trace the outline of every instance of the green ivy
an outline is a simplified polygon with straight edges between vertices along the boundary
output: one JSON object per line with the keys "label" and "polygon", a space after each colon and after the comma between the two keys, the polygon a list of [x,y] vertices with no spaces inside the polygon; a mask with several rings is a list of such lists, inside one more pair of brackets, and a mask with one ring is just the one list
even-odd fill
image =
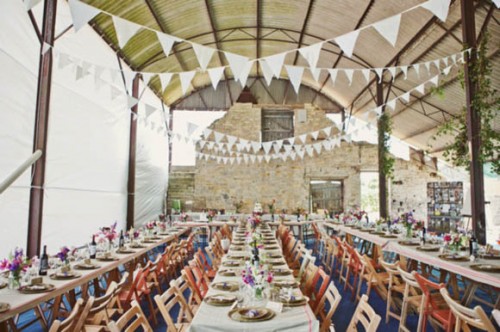
{"label": "green ivy", "polygon": [[[478,113],[481,124],[480,136],[481,142],[479,157],[482,164],[488,162],[492,162],[492,171],[497,174],[500,174],[500,160],[498,154],[500,150],[500,132],[496,132],[493,127],[495,119],[499,115],[500,101],[497,92],[492,86],[490,78],[492,71],[492,66],[490,61],[487,57],[487,51],[488,35],[486,33],[479,46],[477,53],[477,58],[470,71],[472,84],[476,85],[476,92],[471,104],[473,110]],[[451,162],[454,166],[461,166],[469,170],[470,164],[470,158],[469,145],[467,131],[467,110],[465,106],[458,116],[448,121],[441,125],[433,139],[445,135],[454,135],[454,141],[445,148],[443,155],[447,161]],[[463,89],[465,85],[465,79],[463,69],[459,73],[460,81]]]}
{"label": "green ivy", "polygon": [[384,133],[382,147],[382,151],[379,162],[381,171],[385,174],[388,179],[393,179],[394,165],[395,159],[391,155],[389,151],[390,143],[390,139],[392,132],[392,123],[391,119],[388,114],[384,112],[380,117],[378,121],[378,129],[379,133]]}

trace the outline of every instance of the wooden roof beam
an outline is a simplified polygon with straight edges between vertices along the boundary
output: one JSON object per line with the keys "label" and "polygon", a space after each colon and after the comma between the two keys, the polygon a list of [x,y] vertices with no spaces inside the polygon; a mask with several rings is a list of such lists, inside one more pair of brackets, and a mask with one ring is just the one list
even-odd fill
{"label": "wooden roof beam", "polygon": [[[309,3],[305,18],[304,19],[298,42],[297,48],[301,48],[303,44],[304,35],[305,35],[311,14],[314,3],[314,0],[309,0]],[[295,52],[295,57],[293,62],[293,66],[297,64],[299,52]]]}

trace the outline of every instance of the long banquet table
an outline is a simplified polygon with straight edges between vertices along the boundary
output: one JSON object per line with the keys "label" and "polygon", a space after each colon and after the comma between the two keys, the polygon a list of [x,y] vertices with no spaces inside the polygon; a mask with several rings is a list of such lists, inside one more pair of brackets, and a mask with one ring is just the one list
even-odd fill
{"label": "long banquet table", "polygon": [[6,312],[0,313],[0,332],[7,331],[7,320],[17,315],[32,309],[45,302],[62,296],[71,292],[78,287],[85,287],[91,282],[106,274],[115,273],[114,279],[118,278],[118,268],[140,257],[159,246],[163,245],[171,241],[188,231],[187,227],[169,231],[158,240],[142,244],[144,248],[132,249],[135,253],[125,254],[117,254],[117,260],[109,262],[107,261],[92,261],[101,267],[93,270],[76,270],[81,276],[77,278],[69,280],[56,280],[50,279],[48,275],[43,277],[43,283],[54,285],[54,289],[48,292],[29,294],[20,293],[19,291],[6,288],[0,290],[0,302],[5,302],[10,305],[10,309]]}
{"label": "long banquet table", "polygon": [[[199,308],[190,326],[189,332],[196,332],[225,331],[229,332],[240,331],[257,331],[261,332],[268,331],[292,331],[296,332],[307,331],[319,331],[319,323],[308,304],[297,307],[283,307],[283,311],[270,320],[259,322],[238,322],[231,319],[228,315],[231,307],[221,307],[209,305],[204,301]],[[229,277],[223,276],[218,272],[215,277],[213,283],[224,282],[241,282],[242,278],[239,272],[243,269],[244,265],[238,268],[232,267],[229,268],[236,271],[236,276]],[[248,252],[234,250],[230,247],[228,253],[223,257],[222,264],[219,271],[224,268],[224,262],[228,260],[227,255],[244,255]],[[276,280],[295,280],[292,274],[288,276],[275,277]],[[227,292],[221,291],[210,288],[206,296]],[[281,254],[283,260],[283,254],[281,249],[265,251],[266,253]]]}

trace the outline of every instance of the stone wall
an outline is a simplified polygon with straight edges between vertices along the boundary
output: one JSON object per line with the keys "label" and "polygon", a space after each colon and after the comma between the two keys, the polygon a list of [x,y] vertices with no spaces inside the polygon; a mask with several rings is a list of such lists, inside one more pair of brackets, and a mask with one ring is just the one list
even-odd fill
{"label": "stone wall", "polygon": [[[290,210],[300,207],[308,209],[309,203],[309,184],[311,180],[342,180],[344,189],[344,210],[361,204],[360,171],[377,171],[377,146],[365,143],[350,143],[342,142],[341,146],[329,151],[323,151],[319,156],[315,153],[314,157],[305,156],[304,159],[296,158],[295,162],[288,159],[285,163],[282,159],[252,163],[231,164],[218,163],[214,160],[197,160],[194,173],[193,211],[208,208],[225,209],[229,211],[235,210],[234,202],[244,201],[243,212],[249,213],[256,202],[260,202],[266,211],[268,202],[276,198],[278,209],[285,208]],[[423,218],[426,214],[426,182],[438,180],[430,174],[435,171],[414,161],[396,160],[394,181],[401,184],[391,184],[389,196],[393,212],[396,213],[398,208],[415,208]],[[245,104],[237,104],[227,112],[226,116],[213,123],[209,128],[214,130],[245,139],[259,141],[261,128],[261,109],[255,105]],[[295,136],[321,129],[334,124],[326,117],[324,112],[310,105],[306,105],[307,122],[294,124]],[[176,181],[174,176],[170,181]]]}

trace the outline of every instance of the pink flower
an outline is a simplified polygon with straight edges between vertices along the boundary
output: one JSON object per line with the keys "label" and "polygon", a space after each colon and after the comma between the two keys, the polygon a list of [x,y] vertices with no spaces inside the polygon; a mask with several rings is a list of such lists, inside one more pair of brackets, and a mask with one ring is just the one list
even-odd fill
{"label": "pink flower", "polygon": [[447,242],[451,242],[452,238],[453,237],[449,234],[445,234],[443,238],[444,241]]}

